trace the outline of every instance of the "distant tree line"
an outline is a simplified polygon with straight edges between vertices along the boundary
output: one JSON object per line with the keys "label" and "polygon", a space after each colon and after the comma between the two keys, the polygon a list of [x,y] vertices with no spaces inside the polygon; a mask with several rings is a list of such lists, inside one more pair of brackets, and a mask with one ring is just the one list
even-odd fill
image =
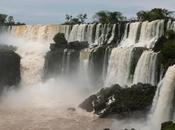
{"label": "distant tree line", "polygon": [[5,14],[0,14],[0,25],[23,25],[26,23],[15,22],[14,17],[13,16],[9,16]]}
{"label": "distant tree line", "polygon": [[146,20],[151,21],[159,19],[174,19],[173,14],[175,12],[171,11],[167,10],[168,9],[155,8],[149,11],[139,11],[137,14],[137,19],[141,21],[145,21]]}
{"label": "distant tree line", "polygon": [[81,22],[81,24],[85,23],[85,22],[87,18],[87,14],[80,14],[75,17],[74,17],[71,15],[66,14],[65,16],[65,20],[66,20],[64,24],[80,24]]}
{"label": "distant tree line", "polygon": [[[174,11],[170,11],[166,9],[160,8],[155,8],[148,11],[140,11],[136,13],[136,17],[130,19],[126,19],[128,18],[124,16],[123,15],[121,12],[117,11],[109,11],[103,10],[96,12],[94,16],[93,15],[93,19],[92,23],[107,23],[105,24],[112,23],[110,24],[116,23],[122,21],[151,21],[161,19],[170,19],[175,20],[174,13]],[[65,20],[64,24],[81,24],[86,23],[87,18],[87,14],[80,14],[75,17],[74,17],[71,15],[66,14],[65,18],[66,22]]]}

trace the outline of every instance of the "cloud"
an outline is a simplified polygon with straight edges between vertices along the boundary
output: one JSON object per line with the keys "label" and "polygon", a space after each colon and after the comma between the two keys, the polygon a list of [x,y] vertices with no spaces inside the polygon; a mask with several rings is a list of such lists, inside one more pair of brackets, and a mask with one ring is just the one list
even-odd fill
{"label": "cloud", "polygon": [[77,0],[1,0],[0,8],[0,12],[12,15],[19,21],[23,21],[29,23],[54,23],[63,22],[65,14],[69,14],[76,15],[80,13],[86,13],[90,15],[90,18],[94,12],[101,10],[115,10],[120,11],[124,13],[124,15],[131,17],[134,16],[137,11],[142,10],[146,10],[157,7],[166,8],[170,10],[174,10],[175,1],[173,0],[166,1],[158,0],[107,0]]}

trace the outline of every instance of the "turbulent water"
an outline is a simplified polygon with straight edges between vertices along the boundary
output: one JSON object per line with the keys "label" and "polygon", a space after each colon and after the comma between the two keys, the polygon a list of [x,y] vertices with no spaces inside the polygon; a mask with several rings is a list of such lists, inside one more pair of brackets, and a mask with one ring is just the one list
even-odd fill
{"label": "turbulent water", "polygon": [[130,81],[129,80],[131,65],[133,54],[132,56],[133,49],[131,48],[116,48],[112,50],[109,63],[107,75],[106,84],[105,86],[110,86],[116,83],[121,84],[119,85],[123,86],[127,85]]}
{"label": "turbulent water", "polygon": [[[153,48],[155,43],[158,38],[164,34],[164,20],[155,20],[157,21],[147,22],[149,21],[143,22],[137,22],[128,24],[128,25],[125,30],[126,30],[124,37],[121,43],[120,42],[120,46],[125,47],[136,46],[149,48]],[[129,32],[127,32],[127,29],[129,25]]]}
{"label": "turbulent water", "polygon": [[[80,82],[81,77],[76,80],[67,79],[63,77],[58,77],[50,80],[44,83],[41,80],[42,75],[43,73],[44,57],[49,48],[48,40],[47,38],[43,40],[46,36],[43,32],[41,36],[34,37],[33,33],[35,32],[39,35],[40,33],[38,29],[31,29],[31,33],[28,29],[21,27],[15,27],[15,29],[12,28],[13,35],[5,34],[1,35],[0,39],[1,43],[18,47],[16,51],[21,57],[21,62],[22,80],[20,84],[20,89],[14,90],[5,91],[2,97],[1,96],[0,111],[1,116],[0,123],[0,129],[11,130],[11,129],[16,130],[55,130],[80,130],[84,129],[89,130],[95,129],[100,130],[106,127],[110,127],[111,121],[103,119],[98,119],[94,114],[84,112],[77,107],[90,93],[90,91],[87,86],[89,86],[82,81]],[[88,55],[88,51],[86,55],[86,53],[82,52],[82,56],[81,58],[83,62],[86,62]],[[47,27],[41,26],[42,29]],[[75,111],[71,108],[76,109]],[[84,63],[83,66],[87,64]],[[27,35],[24,33],[28,33]],[[21,30],[22,32],[18,31]]]}
{"label": "turbulent water", "polygon": [[[21,89],[15,90],[5,91],[0,104],[0,113],[1,117],[0,122],[0,129],[11,130],[77,130],[101,130],[107,127],[111,128],[113,130],[120,130],[126,128],[135,128],[138,130],[159,130],[160,122],[173,119],[173,105],[175,73],[175,66],[169,68],[164,78],[160,84],[159,63],[159,53],[156,53],[151,50],[154,47],[156,40],[164,34],[165,24],[165,20],[158,20],[150,22],[141,22],[127,23],[122,30],[122,24],[83,24],[71,26],[69,25],[30,25],[16,26],[9,28],[1,27],[0,32],[7,32],[0,35],[0,43],[16,46],[17,48],[16,52],[21,56],[21,66],[22,80],[20,84]],[[74,41],[87,41],[91,46],[95,45],[110,44],[114,42],[117,47],[112,49],[106,49],[104,56],[104,61],[102,65],[103,71],[103,79],[105,83],[105,87],[109,87],[113,84],[119,84],[123,87],[129,86],[136,83],[148,83],[152,85],[158,85],[158,87],[150,114],[146,118],[137,120],[135,119],[120,120],[100,119],[91,113],[87,113],[77,108],[79,103],[92,93],[94,93],[88,75],[88,64],[90,49],[87,49],[80,52],[80,58],[79,73],[74,76],[77,77],[73,79],[62,77],[56,77],[44,83],[41,80],[43,72],[44,61],[44,57],[49,48],[49,43],[53,43],[52,39],[57,32],[64,33],[66,38],[69,42]],[[171,21],[168,21],[166,29],[175,29],[175,23]]]}

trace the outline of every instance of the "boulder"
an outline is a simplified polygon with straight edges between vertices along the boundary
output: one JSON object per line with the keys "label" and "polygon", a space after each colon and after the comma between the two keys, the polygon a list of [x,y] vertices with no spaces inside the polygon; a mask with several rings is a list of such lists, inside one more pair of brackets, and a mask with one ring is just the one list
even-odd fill
{"label": "boulder", "polygon": [[132,87],[122,88],[118,85],[114,85],[108,88],[104,88],[100,90],[100,91],[86,99],[86,100],[78,106],[83,109],[84,109],[89,112],[95,111],[93,112],[101,117],[104,117],[112,115],[118,115],[118,117],[123,117],[121,118],[127,117],[137,112],[144,112],[144,113],[148,111],[152,103],[152,102],[156,89],[157,88],[148,84],[143,84],[139,83],[139,84],[131,86]]}
{"label": "boulder", "polygon": [[12,50],[5,48],[0,48],[0,89],[2,90],[5,86],[9,86],[18,85],[18,82],[19,84],[21,78],[20,73],[20,56],[17,54]]}
{"label": "boulder", "polygon": [[56,44],[67,44],[67,41],[65,37],[64,33],[57,33],[54,37],[53,39]]}

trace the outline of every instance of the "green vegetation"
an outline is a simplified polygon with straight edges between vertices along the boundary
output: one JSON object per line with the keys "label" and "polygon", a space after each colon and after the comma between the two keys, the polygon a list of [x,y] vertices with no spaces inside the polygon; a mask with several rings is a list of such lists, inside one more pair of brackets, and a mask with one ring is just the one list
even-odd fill
{"label": "green vegetation", "polygon": [[166,39],[166,42],[164,43],[162,49],[161,47],[161,51],[163,55],[165,58],[166,59],[175,58],[175,32],[172,30],[168,30],[170,31],[167,31],[165,35]]}
{"label": "green vegetation", "polygon": [[[123,21],[151,21],[161,19],[169,20],[167,19],[175,20],[174,13],[173,11],[170,11],[166,9],[160,8],[155,8],[148,11],[144,11],[144,10],[138,12],[137,11],[136,18],[127,19],[121,12],[117,11],[111,11],[103,10],[96,12],[93,16],[93,21],[90,22],[92,23],[97,23],[108,24],[112,24]],[[77,24],[81,24],[86,23],[87,18],[87,14],[80,14],[75,17],[74,17],[71,15],[66,14],[65,16],[65,20],[64,24],[72,24],[70,25]]]}
{"label": "green vegetation", "polygon": [[77,24],[81,24],[85,23],[85,22],[87,18],[87,14],[80,14],[75,17],[74,17],[71,15],[66,14],[65,16],[65,20],[66,20],[64,24],[69,24],[70,25]]}
{"label": "green vegetation", "polygon": [[159,8],[155,8],[149,11],[139,11],[137,14],[137,19],[141,21],[147,21],[145,20],[151,21],[159,19],[174,19],[173,16],[173,11],[170,11],[166,9]]}
{"label": "green vegetation", "polygon": [[102,24],[107,23],[116,23],[120,21],[126,20],[126,17],[123,16],[121,12],[115,11],[114,12],[106,11],[103,10],[98,12],[94,15],[94,22],[104,23]]}
{"label": "green vegetation", "polygon": [[175,39],[171,40],[168,40],[162,49],[163,50],[161,50],[163,55],[167,58],[175,58]]}
{"label": "green vegetation", "polygon": [[161,129],[162,130],[175,130],[175,123],[174,123],[171,121],[163,123],[162,122]]}
{"label": "green vegetation", "polygon": [[16,22],[16,24],[14,19],[13,16],[9,16],[5,14],[0,14],[0,25],[24,25],[25,23]]}

